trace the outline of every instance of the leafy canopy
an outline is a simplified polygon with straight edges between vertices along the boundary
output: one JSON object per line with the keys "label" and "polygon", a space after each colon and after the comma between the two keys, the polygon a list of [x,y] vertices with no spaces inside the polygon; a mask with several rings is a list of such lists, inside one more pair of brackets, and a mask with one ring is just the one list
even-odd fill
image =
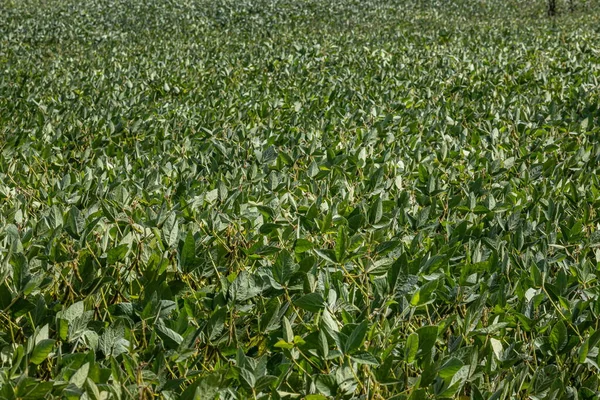
{"label": "leafy canopy", "polygon": [[470,1],[180,0],[0,1],[0,398],[22,398],[311,399],[386,399],[467,398],[598,399],[600,215],[599,78],[600,35],[596,1],[576,3],[576,12],[546,20],[545,1]]}

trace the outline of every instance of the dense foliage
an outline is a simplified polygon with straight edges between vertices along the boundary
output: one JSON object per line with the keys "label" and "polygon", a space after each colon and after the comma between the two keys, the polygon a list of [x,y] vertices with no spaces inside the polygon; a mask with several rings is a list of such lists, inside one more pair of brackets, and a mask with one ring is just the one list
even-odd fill
{"label": "dense foliage", "polygon": [[595,2],[576,2],[575,11],[548,20],[545,1],[256,0],[146,0],[0,0],[0,398],[139,399],[353,398],[590,399],[599,397],[600,127],[600,25]]}

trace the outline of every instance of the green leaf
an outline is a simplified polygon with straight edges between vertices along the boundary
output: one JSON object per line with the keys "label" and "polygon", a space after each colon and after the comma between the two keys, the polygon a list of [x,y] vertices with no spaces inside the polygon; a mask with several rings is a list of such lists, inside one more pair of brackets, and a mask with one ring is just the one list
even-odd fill
{"label": "green leaf", "polygon": [[294,263],[291,254],[286,250],[280,251],[276,260],[272,268],[273,277],[276,282],[284,286],[287,285],[288,281],[295,271],[296,271],[297,267]]}
{"label": "green leaf", "polygon": [[309,241],[305,239],[297,239],[294,246],[294,250],[296,254],[301,254],[313,249],[314,245]]}
{"label": "green leaf", "polygon": [[404,358],[407,363],[411,363],[415,360],[419,347],[419,335],[414,332],[408,336],[405,349]]}
{"label": "green leaf", "polygon": [[399,241],[393,240],[395,241],[386,241],[381,243],[376,247],[375,252],[379,257],[382,257],[394,250],[402,243]]}
{"label": "green leaf", "polygon": [[363,345],[365,336],[367,332],[369,326],[367,321],[363,320],[360,324],[356,326],[356,327],[349,336],[347,341],[345,343],[344,353],[350,353],[359,348]]}
{"label": "green leaf", "polygon": [[438,326],[432,325],[434,326],[427,326],[417,329],[419,350],[422,354],[422,357],[425,358],[429,356],[437,340],[438,330]]}
{"label": "green leaf", "polygon": [[58,331],[58,335],[61,340],[66,341],[68,337],[68,333],[69,323],[66,319],[57,318]]}
{"label": "green leaf", "polygon": [[485,399],[481,393],[481,392],[477,386],[478,385],[473,385],[471,389],[471,400],[483,400]]}
{"label": "green leaf", "polygon": [[99,336],[96,332],[89,330],[87,330],[83,333],[82,338],[83,338],[85,343],[91,350],[95,351],[98,349],[99,343]]}
{"label": "green leaf", "polygon": [[407,399],[412,400],[424,400],[428,399],[426,390],[421,388],[412,391],[410,397]]}
{"label": "green leaf", "polygon": [[319,167],[317,163],[313,161],[309,166],[307,173],[308,177],[313,178],[319,173]]}
{"label": "green leaf", "polygon": [[30,362],[37,365],[41,364],[48,356],[52,350],[56,341],[52,339],[41,339],[35,346],[31,355]]}
{"label": "green leaf", "polygon": [[435,298],[435,291],[438,285],[438,280],[428,282],[417,290],[413,295],[411,299],[411,306],[420,306],[431,303]]}
{"label": "green leaf", "polygon": [[28,284],[32,278],[30,271],[30,267],[28,262],[24,255],[19,253],[19,254],[14,255],[11,261],[13,273],[13,281],[15,285],[15,289],[20,293],[24,293]]}
{"label": "green leaf", "polygon": [[330,264],[337,264],[336,256],[334,251],[330,249],[314,249],[315,253]]}
{"label": "green leaf", "polygon": [[339,329],[338,324],[327,308],[326,307],[323,311],[321,320],[322,324],[322,327],[330,336],[334,336],[334,333],[339,332]]}
{"label": "green leaf", "polygon": [[359,364],[369,365],[374,366],[378,366],[380,365],[378,361],[374,355],[369,352],[356,352],[350,356],[350,358]]}
{"label": "green leaf", "polygon": [[73,205],[67,214],[66,219],[65,230],[75,239],[79,239],[85,225],[85,221],[80,212],[79,209],[74,206]]}
{"label": "green leaf", "polygon": [[277,223],[265,223],[260,227],[259,232],[262,234],[267,235],[273,232],[282,227],[282,225]]}
{"label": "green leaf", "polygon": [[549,341],[552,348],[557,353],[562,351],[566,346],[568,342],[568,336],[566,327],[562,320],[560,320],[555,324],[550,333]]}
{"label": "green leaf", "polygon": [[317,293],[310,293],[301,297],[294,301],[295,305],[300,308],[312,312],[317,312],[321,310],[325,307],[325,303],[323,298],[321,294]]}
{"label": "green leaf", "polygon": [[502,344],[501,341],[494,338],[490,338],[490,344],[493,352],[498,360],[502,360],[503,358],[504,349]]}
{"label": "green leaf", "polygon": [[292,326],[289,320],[284,315],[283,320],[283,339],[288,343],[292,343],[293,341],[294,336]]}
{"label": "green leaf", "polygon": [[369,210],[369,221],[371,224],[375,224],[379,222],[381,219],[383,215],[383,203],[381,197],[376,197],[378,198],[374,201]]}
{"label": "green leaf", "polygon": [[7,385],[3,385],[0,389],[2,396],[6,398],[10,398],[27,399],[39,399],[48,397],[51,394],[53,386],[53,382],[41,382],[33,378],[25,376],[20,376],[15,385],[15,383]]}
{"label": "green leaf", "polygon": [[129,245],[125,244],[121,244],[111,249],[107,252],[107,263],[108,265],[112,265],[116,263],[124,260],[129,250]]}
{"label": "green leaf", "polygon": [[295,346],[295,344],[291,342],[288,342],[282,339],[281,339],[273,345],[275,346],[273,347],[280,348],[290,350],[294,348]]}
{"label": "green leaf", "polygon": [[242,382],[246,384],[249,388],[254,388],[256,383],[256,379],[252,371],[250,371],[244,368],[240,368],[239,371]]}
{"label": "green leaf", "polygon": [[315,379],[315,386],[318,391],[323,395],[328,396],[332,396],[336,394],[337,388],[336,378],[334,376],[327,374],[318,374]]}
{"label": "green leaf", "polygon": [[81,366],[71,377],[68,382],[79,388],[83,388],[84,385],[88,376],[90,368],[90,364],[91,363],[87,362]]}
{"label": "green leaf", "polygon": [[5,283],[1,283],[0,286],[0,306],[1,310],[8,309],[11,304],[13,297],[8,287]]}
{"label": "green leaf", "polygon": [[337,238],[335,246],[335,257],[337,261],[341,263],[345,260],[346,256],[348,237],[345,226],[341,225],[338,229]]}
{"label": "green leaf", "polygon": [[440,367],[438,372],[439,376],[443,379],[447,379],[451,378],[459,371],[463,364],[459,359],[453,357],[448,360]]}
{"label": "green leaf", "polygon": [[303,398],[306,400],[327,400],[328,398],[328,397],[322,394],[310,394],[306,396]]}
{"label": "green leaf", "polygon": [[179,225],[175,213],[171,213],[167,218],[164,223],[162,227],[162,235],[168,247],[175,247],[178,241],[179,229]]}
{"label": "green leaf", "polygon": [[125,339],[125,330],[122,323],[114,323],[107,328],[106,328],[99,341],[99,348],[106,357],[112,356],[115,357],[128,351],[129,341]]}
{"label": "green leaf", "polygon": [[271,387],[273,383],[277,381],[278,377],[271,375],[265,375],[260,377],[256,380],[255,387],[255,388],[258,392],[265,391],[270,387]]}
{"label": "green leaf", "polygon": [[180,269],[186,273],[191,272],[196,266],[196,245],[194,236],[191,231],[188,231],[182,247],[180,252],[179,265]]}
{"label": "green leaf", "polygon": [[265,334],[270,332],[273,330],[278,329],[281,323],[279,316],[279,312],[281,308],[281,305],[278,298],[273,297],[266,304],[264,313],[260,316],[259,324],[261,332]]}
{"label": "green leaf", "polygon": [[208,334],[209,341],[216,340],[221,334],[224,328],[224,325],[227,314],[227,307],[221,307],[215,311],[211,316],[208,322],[207,330]]}
{"label": "green leaf", "polygon": [[183,341],[183,337],[179,334],[173,330],[161,323],[160,323],[155,326],[157,334],[162,339],[164,344],[166,348],[171,349],[176,349]]}
{"label": "green leaf", "polygon": [[65,320],[69,322],[72,322],[79,318],[83,316],[85,310],[83,300],[78,302],[74,303],[69,307],[65,310],[57,313],[57,317]]}
{"label": "green leaf", "polygon": [[578,354],[578,362],[581,364],[585,363],[586,360],[589,353],[589,339],[586,339],[579,349]]}
{"label": "green leaf", "polygon": [[222,385],[222,378],[219,373],[211,373],[197,379],[191,384],[181,393],[180,400],[214,400],[216,397]]}

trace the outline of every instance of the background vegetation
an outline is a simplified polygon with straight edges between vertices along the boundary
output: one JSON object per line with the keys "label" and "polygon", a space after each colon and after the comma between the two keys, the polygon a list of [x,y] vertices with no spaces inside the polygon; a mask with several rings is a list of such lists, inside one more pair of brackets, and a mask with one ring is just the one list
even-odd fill
{"label": "background vegetation", "polygon": [[225,0],[220,2],[172,0],[0,0],[0,398],[139,399],[353,398],[598,399],[600,218],[599,127],[600,27],[596,2],[557,3],[558,17],[549,19],[546,1]]}

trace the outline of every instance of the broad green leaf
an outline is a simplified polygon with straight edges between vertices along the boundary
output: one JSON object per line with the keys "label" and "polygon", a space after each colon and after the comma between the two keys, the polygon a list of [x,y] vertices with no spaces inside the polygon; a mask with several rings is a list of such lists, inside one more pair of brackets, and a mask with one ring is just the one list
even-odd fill
{"label": "broad green leaf", "polygon": [[122,244],[110,249],[107,253],[107,262],[110,266],[111,265],[124,260],[129,250],[129,245],[125,244]]}
{"label": "broad green leaf", "polygon": [[30,362],[37,365],[41,364],[48,356],[52,350],[56,341],[52,339],[41,339],[35,346],[33,350],[32,354],[30,358]]}
{"label": "broad green leaf", "polygon": [[74,303],[69,307],[65,310],[58,313],[56,316],[69,322],[72,322],[79,318],[83,316],[85,310],[83,300],[78,302]]}
{"label": "broad green leaf", "polygon": [[448,360],[440,367],[438,372],[439,376],[443,379],[447,379],[451,378],[459,371],[463,364],[459,359],[453,357]]}
{"label": "broad green leaf", "polygon": [[230,297],[238,302],[244,302],[257,296],[263,291],[261,279],[257,275],[251,274],[245,271],[241,271],[229,287],[228,293]]}
{"label": "broad green leaf", "polygon": [[316,376],[315,383],[316,388],[322,395],[329,396],[333,396],[336,392],[337,386],[336,379],[334,376],[327,374],[320,374]]}
{"label": "broad green leaf", "polygon": [[0,306],[4,311],[4,309],[8,309],[11,304],[13,297],[9,289],[5,283],[1,283],[3,284],[0,284]]}
{"label": "broad green leaf", "polygon": [[115,357],[123,353],[127,352],[130,344],[128,340],[125,339],[125,330],[122,323],[114,323],[107,328],[106,328],[99,341],[99,348],[106,357],[112,356]]}
{"label": "broad green leaf", "polygon": [[294,249],[297,254],[301,254],[312,249],[313,249],[314,245],[309,241],[306,239],[297,239],[294,246]]}
{"label": "broad green leaf", "polygon": [[285,341],[286,340],[280,339],[276,344],[275,342],[274,347],[279,348],[290,350],[294,348],[295,346],[293,343]]}
{"label": "broad green leaf", "polygon": [[179,334],[161,323],[156,325],[156,331],[158,335],[163,341],[166,348],[172,349],[176,349],[183,341],[183,337]]}
{"label": "broad green leaf", "polygon": [[502,344],[501,341],[494,338],[490,338],[490,344],[493,352],[498,360],[502,360],[503,359],[503,355],[504,349]]}
{"label": "broad green leaf", "polygon": [[305,400],[327,400],[328,398],[328,397],[322,394],[311,394],[304,397]]}
{"label": "broad green leaf", "polygon": [[288,281],[295,271],[297,267],[294,263],[292,257],[288,251],[282,250],[279,254],[272,268],[273,276],[276,282],[282,285],[286,285]]}
{"label": "broad green leaf", "polygon": [[320,257],[330,264],[337,264],[336,256],[334,251],[329,249],[314,249],[315,253]]}
{"label": "broad green leaf", "polygon": [[179,225],[177,219],[176,213],[171,213],[165,221],[162,227],[162,236],[165,241],[167,246],[172,248],[172,247],[176,246],[178,240],[179,232]]}
{"label": "broad green leaf", "polygon": [[240,376],[243,383],[245,383],[248,387],[253,388],[254,388],[256,383],[256,379],[252,371],[250,371],[244,368],[240,368],[239,371]]}
{"label": "broad green leaf", "polygon": [[427,399],[427,394],[425,390],[426,389],[417,389],[412,391],[410,396],[407,398],[410,400],[423,400]]}
{"label": "broad green leaf", "polygon": [[79,239],[81,234],[83,231],[85,225],[85,221],[77,207],[73,206],[69,211],[66,216],[65,221],[66,221],[65,226],[65,230],[75,239]]}
{"label": "broad green leaf", "polygon": [[326,307],[323,311],[322,317],[321,322],[322,320],[322,326],[325,330],[328,333],[333,336],[332,334],[339,331],[339,328],[338,324],[327,308]]}
{"label": "broad green leaf", "polygon": [[432,325],[434,326],[426,326],[418,329],[416,333],[418,334],[418,344],[419,350],[422,354],[422,357],[426,358],[430,355],[433,348],[437,340],[438,330],[438,326]]}
{"label": "broad green leaf", "polygon": [[364,320],[352,331],[345,344],[344,351],[346,353],[354,352],[354,350],[358,349],[363,345],[365,336],[369,327],[368,321]]}
{"label": "broad green leaf", "polygon": [[267,391],[268,387],[272,387],[273,383],[277,381],[278,377],[271,375],[265,375],[260,377],[256,380],[255,387],[257,391]]}
{"label": "broad green leaf", "polygon": [[589,353],[589,339],[586,339],[582,345],[580,347],[578,353],[578,362],[583,364],[586,360]]}
{"label": "broad green leaf", "polygon": [[274,297],[270,299],[266,305],[265,312],[261,316],[259,322],[261,332],[266,333],[270,332],[276,329],[280,326],[281,322],[279,316],[279,312],[281,308],[280,304],[279,299]]}
{"label": "broad green leaf", "polygon": [[227,307],[222,307],[215,311],[209,320],[207,328],[208,330],[208,337],[210,341],[216,340],[221,334],[224,328],[224,325],[227,313]]}
{"label": "broad green leaf", "polygon": [[87,362],[81,366],[71,377],[69,380],[69,382],[77,387],[82,388],[85,383],[89,373],[90,368],[90,364],[91,363]]}
{"label": "broad green leaf", "polygon": [[419,347],[419,334],[412,332],[408,337],[406,341],[406,345],[405,349],[404,358],[407,363],[411,363],[415,360]]}
{"label": "broad green leaf", "polygon": [[554,326],[551,331],[549,339],[553,350],[556,352],[560,352],[564,349],[568,342],[568,336],[566,326],[560,319]]}
{"label": "broad green leaf", "polygon": [[429,303],[435,299],[435,290],[438,285],[438,281],[434,280],[426,283],[414,293],[411,299],[411,306],[420,306]]}
{"label": "broad green leaf", "polygon": [[179,265],[181,270],[188,273],[196,266],[196,245],[194,237],[191,231],[188,231],[181,250],[179,260]]}
{"label": "broad green leaf", "polygon": [[216,397],[220,388],[222,380],[218,373],[211,373],[197,379],[184,390],[180,397],[181,400],[211,400]]}
{"label": "broad green leaf", "polygon": [[369,365],[374,366],[379,366],[380,364],[373,354],[369,352],[356,352],[350,356],[351,359],[359,364]]}
{"label": "broad green leaf", "polygon": [[292,343],[294,338],[293,329],[291,324],[289,320],[284,316],[283,319],[283,339],[288,343]]}
{"label": "broad green leaf", "polygon": [[341,225],[338,230],[336,242],[335,247],[335,255],[336,261],[341,263],[345,260],[348,242],[348,237],[345,226]]}
{"label": "broad green leaf", "polygon": [[371,224],[375,224],[379,222],[381,220],[383,213],[383,203],[381,197],[377,197],[377,198],[372,204],[369,210],[369,221]]}
{"label": "broad green leaf", "polygon": [[312,312],[317,312],[323,309],[325,306],[324,300],[321,294],[317,293],[310,293],[301,297],[294,301],[295,305],[300,308]]}
{"label": "broad green leaf", "polygon": [[24,293],[29,283],[32,279],[29,263],[23,254],[20,253],[12,257],[11,261],[13,274],[13,280],[16,291],[20,293]]}

